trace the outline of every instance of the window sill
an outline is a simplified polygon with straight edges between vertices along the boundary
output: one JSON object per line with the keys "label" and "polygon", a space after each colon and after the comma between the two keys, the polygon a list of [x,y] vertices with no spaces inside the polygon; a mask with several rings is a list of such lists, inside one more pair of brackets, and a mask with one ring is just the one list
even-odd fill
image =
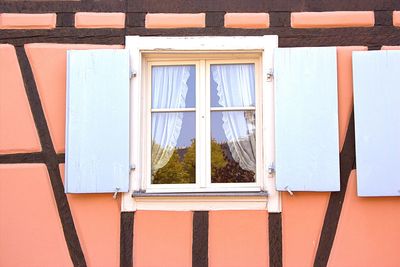
{"label": "window sill", "polygon": [[267,210],[268,192],[223,192],[179,193],[152,193],[134,192],[132,195],[132,204],[133,211],[140,210],[152,210],[175,211],[193,211],[204,210],[208,211],[215,210]]}
{"label": "window sill", "polygon": [[175,193],[156,193],[138,192],[134,192],[132,193],[132,197],[249,197],[253,197],[258,196],[267,197],[268,193],[265,191],[261,191],[257,192],[197,192]]}

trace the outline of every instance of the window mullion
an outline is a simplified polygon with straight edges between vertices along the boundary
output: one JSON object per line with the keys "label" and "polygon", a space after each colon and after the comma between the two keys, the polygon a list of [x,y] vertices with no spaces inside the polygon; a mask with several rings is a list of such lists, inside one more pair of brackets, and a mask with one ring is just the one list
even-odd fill
{"label": "window mullion", "polygon": [[210,105],[210,65],[203,59],[203,72],[204,76],[203,77],[204,85],[203,90],[204,100],[205,104],[203,110],[205,119],[204,120],[204,130],[205,144],[204,142],[205,153],[204,157],[205,161],[204,186],[209,187],[211,183],[211,133],[210,126],[211,122]]}
{"label": "window mullion", "polygon": [[202,188],[206,188],[210,179],[210,136],[210,126],[209,119],[210,121],[209,109],[210,103],[209,99],[208,76],[208,71],[205,60],[200,60],[200,75],[199,75],[201,82],[199,96],[202,104],[199,110],[201,113],[201,148],[200,152],[198,156],[203,165],[201,171],[201,173],[199,177],[200,181],[200,185]]}
{"label": "window mullion", "polygon": [[204,165],[204,160],[202,160],[203,152],[204,148],[203,141],[204,137],[203,132],[204,127],[203,122],[203,114],[202,109],[203,105],[202,88],[203,81],[202,80],[202,66],[200,60],[196,65],[196,184],[198,187],[202,187],[202,179],[205,166]]}

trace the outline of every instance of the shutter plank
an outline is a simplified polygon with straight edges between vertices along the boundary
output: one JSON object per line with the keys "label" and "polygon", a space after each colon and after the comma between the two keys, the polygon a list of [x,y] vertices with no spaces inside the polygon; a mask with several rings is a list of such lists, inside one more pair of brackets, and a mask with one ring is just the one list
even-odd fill
{"label": "shutter plank", "polygon": [[398,168],[400,161],[400,118],[399,114],[400,108],[400,51],[370,51],[366,52],[359,52],[353,53],[354,110],[355,114],[356,154],[358,196],[400,196],[400,180],[398,172]]}
{"label": "shutter plank", "polygon": [[129,184],[129,53],[124,50],[83,50],[79,51],[67,51],[67,97],[66,140],[66,180],[65,189],[67,193],[93,193],[114,192],[118,187],[120,192],[127,192]]}
{"label": "shutter plank", "polygon": [[287,190],[296,191],[340,191],[339,150],[338,128],[337,75],[336,48],[332,47],[324,48],[279,48],[275,50],[274,64],[275,80],[275,134],[276,156],[276,175],[277,189],[283,191]]}

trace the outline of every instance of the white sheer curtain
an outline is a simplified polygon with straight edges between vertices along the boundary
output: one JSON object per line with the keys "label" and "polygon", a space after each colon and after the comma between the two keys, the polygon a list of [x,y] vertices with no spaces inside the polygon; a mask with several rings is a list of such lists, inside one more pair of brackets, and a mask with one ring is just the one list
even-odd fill
{"label": "white sheer curtain", "polygon": [[[163,108],[181,108],[185,107],[186,94],[188,90],[187,81],[190,75],[189,66],[157,66],[152,68],[152,109]],[[166,165],[174,152],[181,129],[182,125],[183,113],[173,112],[166,113],[152,113],[152,155],[151,160],[152,172],[153,174]]]}
{"label": "white sheer curtain", "polygon": [[[236,65],[212,65],[211,70],[213,79],[217,84],[217,93],[219,97],[219,104],[224,107],[242,107],[255,106],[255,76],[253,64],[238,64]],[[228,140],[228,145],[233,158],[239,164],[241,168],[250,171],[256,172],[256,160],[255,119],[255,115],[254,111],[227,111],[222,113],[223,127],[226,136]]]}

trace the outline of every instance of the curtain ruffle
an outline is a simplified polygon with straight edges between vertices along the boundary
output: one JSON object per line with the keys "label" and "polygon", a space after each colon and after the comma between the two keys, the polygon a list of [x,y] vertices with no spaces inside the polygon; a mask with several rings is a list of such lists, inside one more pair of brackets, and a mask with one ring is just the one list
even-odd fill
{"label": "curtain ruffle", "polygon": [[[217,85],[217,94],[219,98],[218,103],[224,107],[244,107],[254,105],[254,65],[246,64],[238,64],[236,65],[216,65],[212,66],[212,71],[213,79]],[[228,146],[233,158],[239,165],[243,169],[256,172],[255,139],[255,120],[253,111],[232,111],[230,112],[222,112],[223,129],[228,141]]]}
{"label": "curtain ruffle", "polygon": [[[157,68],[161,71],[157,72],[153,72],[153,85],[154,91],[158,93],[153,99],[153,108],[181,108],[185,107],[186,97],[188,89],[187,81],[188,81],[190,75],[189,66],[161,66]],[[152,147],[152,157],[151,161],[152,167],[152,173],[156,172],[167,164],[171,157],[175,149],[182,127],[183,114],[178,112],[171,113],[152,113],[152,138],[153,142]]]}

